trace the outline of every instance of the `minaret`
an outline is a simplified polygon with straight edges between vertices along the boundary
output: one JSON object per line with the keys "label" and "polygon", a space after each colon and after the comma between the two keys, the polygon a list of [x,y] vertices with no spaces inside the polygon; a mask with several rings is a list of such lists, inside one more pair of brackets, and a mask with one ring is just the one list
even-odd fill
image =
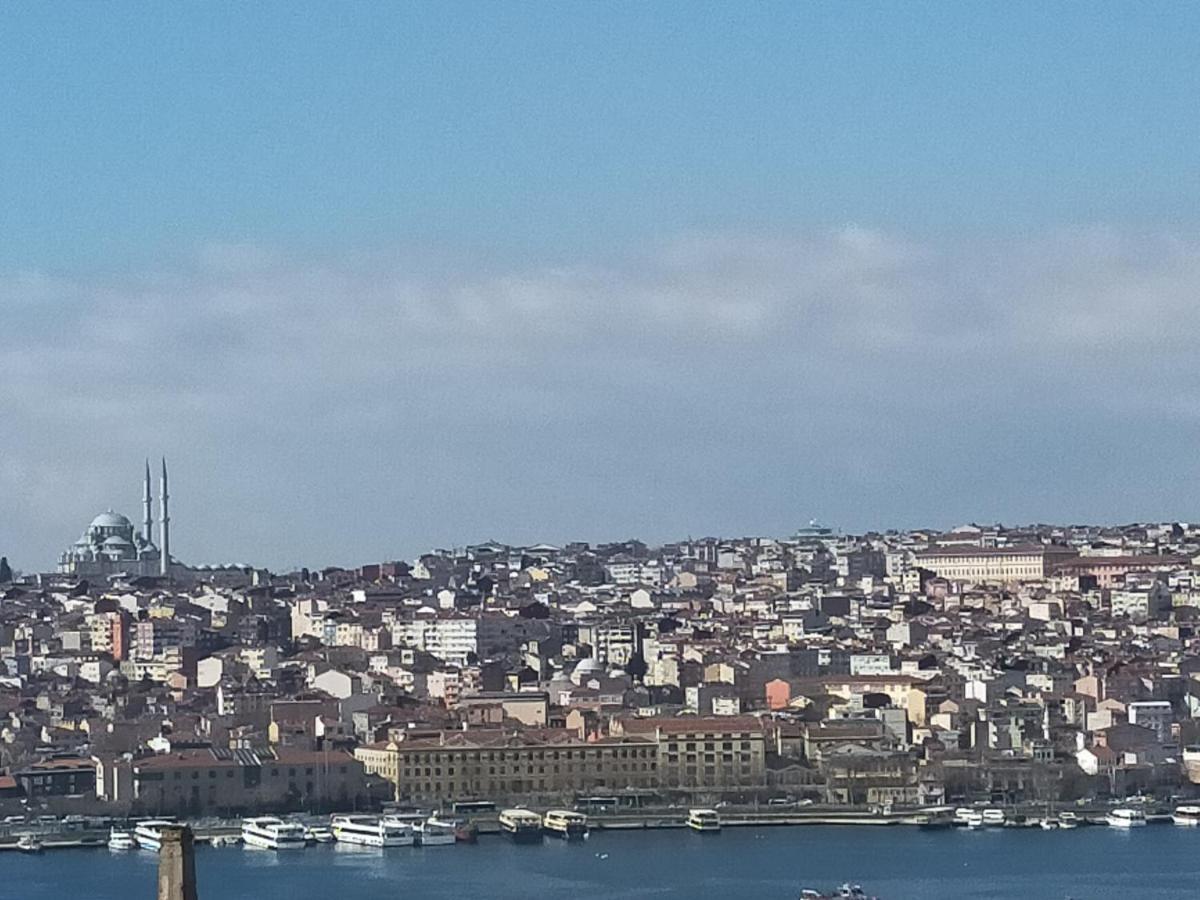
{"label": "minaret", "polygon": [[168,500],[169,498],[167,469],[164,456],[162,460],[162,467],[160,483],[160,543],[159,547],[160,555],[160,575],[169,575],[170,553]]}
{"label": "minaret", "polygon": [[153,540],[152,528],[153,524],[152,513],[151,475],[148,457],[145,466],[144,489],[143,503],[144,509],[144,529],[143,533],[146,542],[150,544]]}

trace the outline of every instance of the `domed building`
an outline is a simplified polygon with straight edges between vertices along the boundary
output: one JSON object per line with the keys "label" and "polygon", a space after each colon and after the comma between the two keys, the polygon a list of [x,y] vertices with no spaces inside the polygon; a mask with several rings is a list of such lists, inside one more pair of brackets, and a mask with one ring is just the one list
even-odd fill
{"label": "domed building", "polygon": [[59,572],[81,578],[106,576],[112,574],[145,575],[168,575],[174,563],[169,554],[169,519],[166,463],[164,459],[160,484],[160,548],[152,539],[153,524],[150,469],[147,461],[143,494],[144,516],[143,530],[139,532],[130,519],[110,509],[96,516],[75,543],[60,556]]}

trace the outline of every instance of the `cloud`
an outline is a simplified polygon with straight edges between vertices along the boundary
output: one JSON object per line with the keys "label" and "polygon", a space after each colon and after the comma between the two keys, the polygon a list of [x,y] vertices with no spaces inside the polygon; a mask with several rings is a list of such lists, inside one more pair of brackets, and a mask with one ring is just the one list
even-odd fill
{"label": "cloud", "polygon": [[0,274],[0,425],[4,439],[0,478],[6,512],[0,549],[26,566],[45,566],[100,507],[136,508],[140,455],[163,450],[176,461],[180,556],[189,559],[255,558],[271,563],[356,561],[483,537],[668,536],[703,530],[780,530],[816,514],[860,526],[1052,513],[1131,517],[1160,509],[1164,518],[1199,500],[1191,451],[1200,419],[1200,382],[1188,362],[1200,332],[1200,236],[1093,228],[991,242],[930,242],[856,226],[798,236],[704,235],[679,238],[619,259],[511,269],[428,261],[407,253],[307,259],[252,245],[214,245],[173,268],[85,277],[43,272]]}

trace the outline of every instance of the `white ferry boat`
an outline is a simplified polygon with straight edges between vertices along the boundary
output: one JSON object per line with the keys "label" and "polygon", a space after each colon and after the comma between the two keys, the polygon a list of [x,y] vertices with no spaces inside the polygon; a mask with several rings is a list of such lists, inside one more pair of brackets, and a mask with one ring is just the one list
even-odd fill
{"label": "white ferry boat", "polygon": [[1110,811],[1106,817],[1106,821],[1109,826],[1119,828],[1129,828],[1147,825],[1144,812],[1138,809],[1126,808],[1118,808]]}
{"label": "white ferry boat", "polygon": [[543,838],[541,817],[528,809],[506,809],[499,814],[499,824],[501,832],[514,842],[522,844],[540,842]]}
{"label": "white ferry boat", "polygon": [[153,819],[140,821],[135,825],[134,836],[138,846],[142,849],[151,850],[157,852],[161,847],[161,834],[164,827],[177,825],[176,821],[164,819],[160,820]]}
{"label": "white ferry boat", "polygon": [[290,822],[271,816],[263,816],[243,819],[241,833],[242,841],[248,846],[274,850],[289,849],[303,849],[307,844],[305,827],[298,823]]}
{"label": "white ferry boat", "polygon": [[968,829],[975,830],[983,828],[985,824],[984,816],[982,812],[975,810],[967,810],[961,821]]}
{"label": "white ferry boat", "polygon": [[544,832],[549,835],[570,840],[583,839],[588,835],[587,815],[579,812],[567,810],[550,810],[543,817],[542,824]]}
{"label": "white ferry boat", "polygon": [[339,815],[332,818],[331,829],[337,842],[377,847],[388,847],[411,846],[413,842],[412,827],[404,823],[390,823],[375,816],[363,815]]}
{"label": "white ferry boat", "polygon": [[686,821],[686,825],[693,830],[699,832],[719,832],[721,828],[719,813],[715,809],[701,808],[694,808],[689,810]]}
{"label": "white ferry boat", "polygon": [[109,849],[115,851],[126,851],[136,849],[138,845],[133,832],[120,830],[112,827],[107,843]]}
{"label": "white ferry boat", "polygon": [[1177,807],[1172,815],[1172,820],[1176,825],[1185,826],[1196,826],[1200,825],[1200,806],[1192,805],[1185,805]]}
{"label": "white ferry boat", "polygon": [[443,846],[452,845],[457,842],[457,827],[454,822],[440,819],[434,815],[422,821],[417,822],[414,826],[416,844],[420,846]]}
{"label": "white ferry boat", "polygon": [[17,842],[16,846],[19,851],[26,853],[40,853],[43,849],[43,845],[40,839],[32,835],[23,835]]}
{"label": "white ferry boat", "polygon": [[1000,809],[990,808],[983,810],[982,814],[983,822],[986,827],[999,827],[1004,825],[1006,821],[1006,817],[1004,811]]}

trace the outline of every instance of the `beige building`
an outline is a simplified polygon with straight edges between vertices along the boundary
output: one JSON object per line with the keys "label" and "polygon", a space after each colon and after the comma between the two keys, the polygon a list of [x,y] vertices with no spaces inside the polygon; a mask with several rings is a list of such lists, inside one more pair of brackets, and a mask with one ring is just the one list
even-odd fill
{"label": "beige building", "polygon": [[614,731],[629,737],[642,737],[656,744],[661,788],[665,790],[754,790],[765,785],[765,731],[760,719],[747,716],[712,716],[708,717],[648,718],[621,719],[614,723]]}
{"label": "beige building", "polygon": [[395,799],[431,801],[467,798],[499,798],[523,796],[555,796],[628,789],[652,789],[658,786],[658,746],[653,740],[640,737],[610,738],[587,742],[566,729],[480,730],[441,732],[435,737],[383,742],[357,748],[354,753],[369,774],[377,774],[395,785]]}
{"label": "beige building", "polygon": [[984,582],[1012,582],[1041,580],[1047,578],[1059,565],[1076,555],[1069,547],[1032,545],[990,548],[959,546],[930,548],[915,554],[916,565],[933,572],[940,577],[955,581]]}

